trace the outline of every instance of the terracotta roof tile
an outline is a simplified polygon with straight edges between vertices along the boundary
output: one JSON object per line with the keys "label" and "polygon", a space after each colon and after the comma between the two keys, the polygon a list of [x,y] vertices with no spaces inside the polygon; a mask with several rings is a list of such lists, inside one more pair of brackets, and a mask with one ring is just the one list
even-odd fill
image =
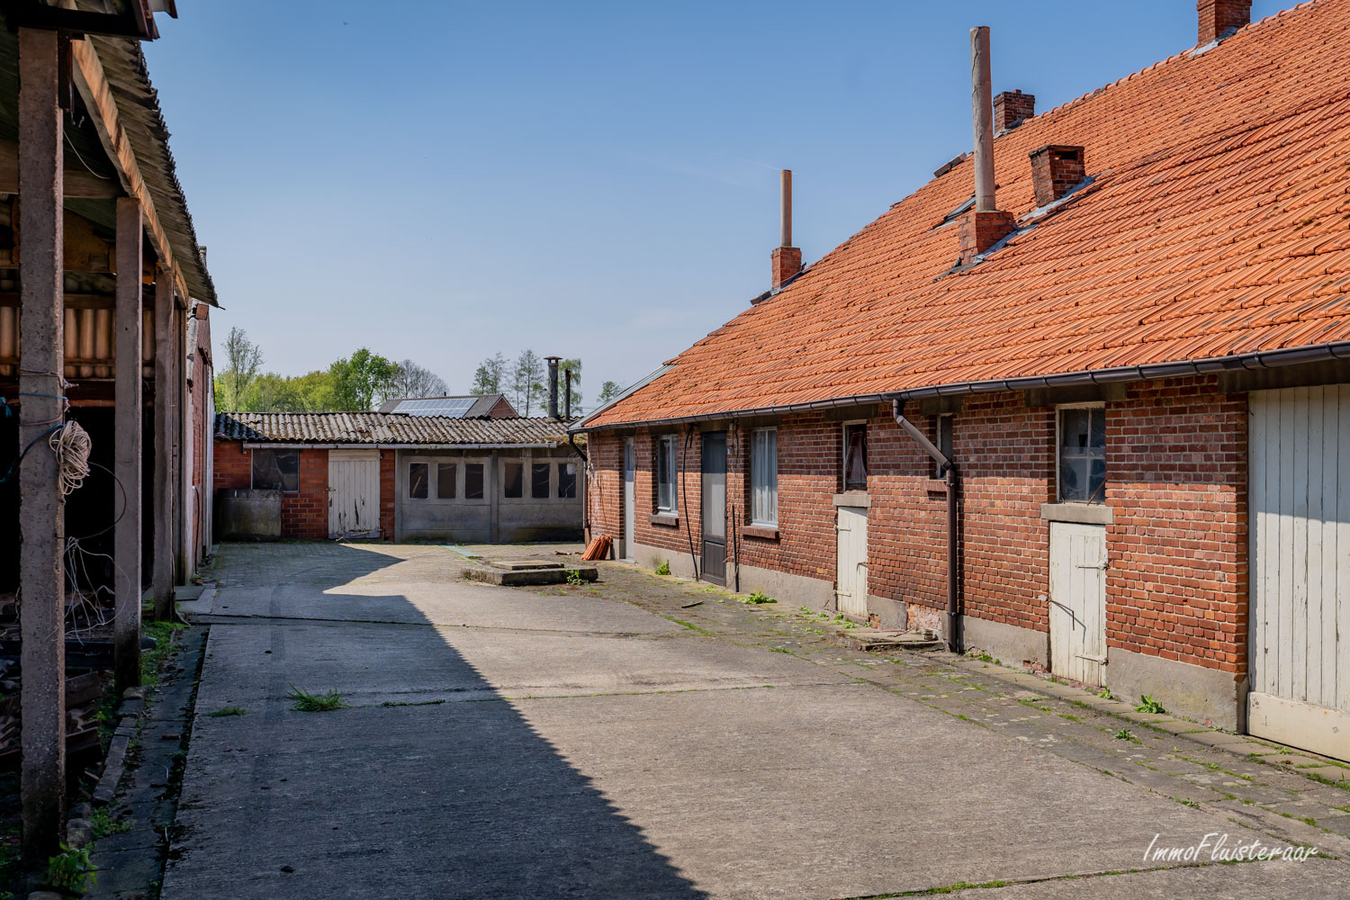
{"label": "terracotta roof tile", "polygon": [[1182,53],[1033,118],[995,140],[1000,206],[1021,218],[1034,211],[1028,151],[1049,143],[1082,145],[1092,183],[1060,206],[1021,224],[1025,229],[975,267],[947,275],[958,254],[958,228],[933,226],[972,195],[972,161],[967,159],[925,185],[810,267],[782,292],[748,309],[674,359],[674,368],[584,423],[589,426],[732,412],[997,379],[1052,375],[1119,366],[1150,365],[1350,340],[1350,112],[1350,0],[1317,0],[1247,27],[1201,55]]}

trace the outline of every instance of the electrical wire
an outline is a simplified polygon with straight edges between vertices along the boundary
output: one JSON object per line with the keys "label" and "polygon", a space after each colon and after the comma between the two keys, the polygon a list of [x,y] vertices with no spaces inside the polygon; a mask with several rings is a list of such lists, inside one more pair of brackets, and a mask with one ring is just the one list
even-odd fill
{"label": "electrical wire", "polygon": [[59,469],[59,484],[63,496],[67,496],[80,487],[90,471],[89,458],[91,447],[90,437],[83,427],[76,421],[70,421],[63,425],[49,437],[49,443],[56,455]]}

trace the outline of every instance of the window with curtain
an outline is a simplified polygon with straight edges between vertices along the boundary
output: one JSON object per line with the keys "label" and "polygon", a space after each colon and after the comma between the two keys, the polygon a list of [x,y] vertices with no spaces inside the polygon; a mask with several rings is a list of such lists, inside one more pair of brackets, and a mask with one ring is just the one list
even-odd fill
{"label": "window with curtain", "polygon": [[778,503],[776,429],[771,428],[752,431],[751,442],[751,525],[778,525]]}

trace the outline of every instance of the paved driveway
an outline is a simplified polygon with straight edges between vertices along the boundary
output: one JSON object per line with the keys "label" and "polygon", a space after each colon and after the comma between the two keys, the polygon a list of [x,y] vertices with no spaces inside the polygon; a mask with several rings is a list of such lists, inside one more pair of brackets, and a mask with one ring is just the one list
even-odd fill
{"label": "paved driveway", "polygon": [[[872,897],[1006,881],[1009,886],[971,891],[982,900],[1030,897],[1343,896],[1350,868],[1334,859],[1178,868],[1144,860],[1148,847],[1187,847],[1227,832],[1230,845],[1273,836],[1132,784],[1008,734],[982,727],[803,655],[755,630],[699,626],[692,607],[630,603],[614,583],[637,585],[647,576],[608,567],[609,588],[510,589],[465,582],[460,554],[435,546],[280,544],[223,546],[179,816],[163,893],[166,898],[788,898]],[[348,708],[322,713],[297,712],[286,695],[291,688],[340,692]],[[710,594],[734,617],[744,608]],[[210,715],[229,707],[243,708],[243,715]]]}

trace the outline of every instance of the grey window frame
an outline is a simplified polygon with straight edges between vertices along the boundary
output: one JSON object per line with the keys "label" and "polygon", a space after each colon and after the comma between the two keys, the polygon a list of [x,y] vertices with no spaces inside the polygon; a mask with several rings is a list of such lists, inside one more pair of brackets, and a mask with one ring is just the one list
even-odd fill
{"label": "grey window frame", "polygon": [[[1109,474],[1106,470],[1106,457],[1107,443],[1105,431],[1105,403],[1101,401],[1063,404],[1055,406],[1055,465],[1056,499],[1062,503],[1078,503],[1088,505],[1103,505],[1105,501],[1105,493]],[[1086,499],[1066,497],[1063,474],[1064,456],[1064,412],[1089,410],[1089,452],[1081,457],[1086,464],[1086,478],[1085,491],[1090,490],[1092,461],[1093,456],[1091,452],[1092,418],[1091,412],[1099,412],[1102,417],[1102,444],[1100,453],[1103,469],[1101,491],[1087,495]]]}
{"label": "grey window frame", "polygon": [[[778,429],[774,427],[753,429],[751,433],[750,447],[751,525],[776,527],[778,523]],[[756,441],[767,436],[772,436],[772,466],[757,461],[759,457],[756,446]],[[762,501],[760,493],[761,488],[764,492]]]}
{"label": "grey window frame", "polygon": [[[665,515],[678,515],[678,494],[677,437],[672,435],[658,437],[655,479],[657,489],[656,508],[658,513]],[[660,466],[664,457],[669,482],[660,482]]]}

